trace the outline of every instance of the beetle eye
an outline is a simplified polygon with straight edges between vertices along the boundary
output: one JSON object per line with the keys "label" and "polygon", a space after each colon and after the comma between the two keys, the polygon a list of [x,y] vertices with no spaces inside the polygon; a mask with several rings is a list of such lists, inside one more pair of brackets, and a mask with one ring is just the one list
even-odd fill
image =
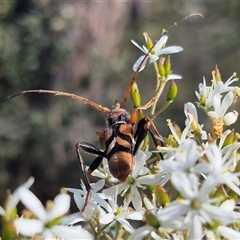
{"label": "beetle eye", "polygon": [[107,123],[108,127],[112,126],[114,122],[112,118],[108,118],[107,121]]}

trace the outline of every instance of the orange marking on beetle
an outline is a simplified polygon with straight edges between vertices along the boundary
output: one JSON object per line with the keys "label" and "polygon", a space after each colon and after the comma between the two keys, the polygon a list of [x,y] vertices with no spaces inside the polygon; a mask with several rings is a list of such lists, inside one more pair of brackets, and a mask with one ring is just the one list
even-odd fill
{"label": "orange marking on beetle", "polygon": [[132,147],[132,142],[126,141],[128,140],[122,139],[122,138],[117,136],[116,138],[116,142],[120,145],[129,149],[133,148]]}
{"label": "orange marking on beetle", "polygon": [[119,128],[119,130],[122,134],[127,135],[132,138],[133,138],[133,129],[132,124],[127,123],[125,124],[121,124]]}

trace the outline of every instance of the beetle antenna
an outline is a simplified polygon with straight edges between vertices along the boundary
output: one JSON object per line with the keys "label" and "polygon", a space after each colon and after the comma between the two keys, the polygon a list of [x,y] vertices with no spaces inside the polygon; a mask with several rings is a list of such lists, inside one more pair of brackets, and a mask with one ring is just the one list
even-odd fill
{"label": "beetle antenna", "polygon": [[18,96],[23,94],[30,93],[39,93],[52,94],[56,96],[63,96],[70,97],[70,98],[79,100],[85,103],[86,104],[93,106],[93,107],[102,112],[109,113],[110,113],[110,109],[109,109],[98,104],[86,98],[84,98],[80,96],[73,94],[65,92],[50,90],[44,90],[41,89],[37,90],[28,90],[22,91],[20,92],[7,97],[4,99],[0,101],[0,104],[10,99]]}

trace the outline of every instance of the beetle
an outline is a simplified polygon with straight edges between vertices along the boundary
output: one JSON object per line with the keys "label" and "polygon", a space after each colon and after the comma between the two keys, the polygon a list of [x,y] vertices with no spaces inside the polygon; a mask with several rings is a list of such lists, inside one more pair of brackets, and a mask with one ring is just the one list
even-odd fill
{"label": "beetle", "polygon": [[[160,136],[150,118],[146,117],[142,118],[138,123],[134,134],[133,126],[137,123],[139,111],[147,109],[155,103],[157,99],[154,97],[144,105],[134,109],[132,114],[129,114],[123,107],[127,100],[130,93],[131,88],[134,83],[143,62],[147,57],[151,50],[149,52],[139,65],[128,87],[124,97],[120,103],[116,102],[113,109],[111,110],[96,103],[86,98],[73,94],[65,92],[49,90],[26,90],[10,96],[0,101],[0,103],[20,95],[30,93],[39,93],[52,94],[58,96],[64,96],[84,102],[84,103],[92,106],[98,110],[107,114],[106,123],[107,127],[103,130],[96,133],[105,144],[105,150],[102,150],[87,142],[79,142],[75,144],[77,154],[79,161],[82,179],[87,191],[87,195],[82,210],[83,212],[87,204],[91,189],[90,183],[86,172],[84,162],[81,156],[80,149],[96,157],[89,166],[88,170],[88,174],[91,174],[94,170],[98,168],[104,157],[108,160],[109,169],[112,175],[120,181],[125,182],[127,178],[132,171],[134,162],[133,161],[133,157],[136,153],[140,145],[149,131],[157,147],[158,144],[156,139],[155,139],[153,131],[159,136]],[[149,123],[152,127],[152,130],[149,125]]]}
{"label": "beetle", "polygon": [[[53,94],[59,96],[64,96],[79,100],[86,104],[90,105],[98,110],[107,114],[106,125],[105,129],[96,133],[105,144],[105,149],[102,150],[87,142],[79,142],[75,144],[77,154],[79,161],[82,178],[87,191],[87,195],[82,210],[83,212],[87,204],[91,189],[88,177],[85,171],[85,167],[84,162],[81,156],[80,149],[84,150],[86,152],[95,156],[95,158],[88,168],[88,174],[91,174],[94,170],[98,168],[104,157],[108,160],[109,169],[112,175],[120,181],[125,182],[127,178],[132,171],[134,163],[133,158],[145,137],[149,132],[153,140],[153,141],[156,146],[164,144],[161,137],[152,121],[149,117],[144,117],[138,121],[138,117],[139,111],[145,110],[151,107],[158,99],[155,97],[151,98],[145,105],[139,106],[133,110],[132,114],[129,113],[123,108],[129,96],[132,87],[135,82],[143,63],[149,55],[151,51],[160,39],[166,33],[180,22],[192,16],[198,15],[200,14],[192,14],[182,19],[173,25],[167,30],[164,30],[158,41],[156,41],[146,54],[140,63],[130,82],[123,99],[120,103],[116,102],[113,109],[111,110],[96,103],[86,98],[70,93],[51,90],[25,90],[13,95],[9,96],[1,101],[0,102],[1,103],[7,100],[26,93],[40,93]],[[134,134],[134,127],[137,122],[137,126]],[[158,138],[155,137],[156,134]]]}

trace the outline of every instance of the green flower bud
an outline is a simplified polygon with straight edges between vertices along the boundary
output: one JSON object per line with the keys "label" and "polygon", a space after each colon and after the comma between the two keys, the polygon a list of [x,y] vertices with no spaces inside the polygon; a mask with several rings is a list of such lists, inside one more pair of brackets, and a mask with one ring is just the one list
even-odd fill
{"label": "green flower bud", "polygon": [[165,63],[165,64],[164,68],[165,66],[165,76],[167,79],[168,76],[171,72],[171,62],[170,57],[169,55]]}
{"label": "green flower bud", "polygon": [[[11,197],[10,191],[7,196],[7,197],[4,202],[3,207],[6,212],[2,219],[3,226],[1,231],[2,235],[2,239],[16,239],[15,228],[13,223],[16,218],[17,220],[17,210],[15,206],[12,210],[7,209],[8,201],[9,203]],[[1,240],[1,236],[0,238]]]}
{"label": "green flower bud", "polygon": [[223,190],[222,186],[220,186],[211,193],[211,198],[217,198],[222,202],[226,200],[227,198],[227,197],[224,191],[226,190]]}
{"label": "green flower bud", "polygon": [[159,59],[159,63],[158,67],[159,73],[161,77],[165,77],[166,74],[164,65],[165,59],[166,58],[161,58]]}
{"label": "green flower bud", "polygon": [[169,88],[169,91],[168,91],[166,100],[169,102],[174,100],[177,95],[178,91],[178,88],[175,82],[173,80]]}
{"label": "green flower bud", "polygon": [[135,81],[131,88],[131,92],[130,90],[131,97],[134,107],[135,108],[139,107],[141,103],[141,98],[138,87]]}
{"label": "green flower bud", "polygon": [[213,72],[214,72],[214,76],[216,81],[217,82],[221,81],[221,75],[219,70],[217,66],[216,64],[215,69]]}
{"label": "green flower bud", "polygon": [[146,223],[151,226],[157,229],[158,228],[160,227],[160,224],[157,218],[148,210],[145,212],[145,215]]}
{"label": "green flower bud", "polygon": [[223,148],[227,146],[232,144],[234,139],[234,134],[235,136],[234,128],[227,136],[225,139],[225,140],[222,147]]}
{"label": "green flower bud", "polygon": [[235,168],[235,172],[240,172],[240,162],[239,160]]}
{"label": "green flower bud", "polygon": [[[153,47],[153,43],[149,36],[148,37],[148,33],[144,32],[143,35],[144,35],[148,50],[149,50]],[[155,54],[154,49],[152,49],[151,52],[152,53],[154,54],[154,52]]]}
{"label": "green flower bud", "polygon": [[217,229],[220,225],[220,223],[216,221],[212,220],[211,223],[207,223],[206,225],[207,229],[211,229],[212,230]]}
{"label": "green flower bud", "polygon": [[157,185],[155,191],[157,200],[160,206],[166,206],[170,203],[170,199],[168,194],[165,190],[164,188],[163,188],[159,185]]}
{"label": "green flower bud", "polygon": [[234,200],[236,203],[238,200],[238,194],[234,191],[233,190],[228,188],[227,191],[228,196],[230,196],[230,198]]}

